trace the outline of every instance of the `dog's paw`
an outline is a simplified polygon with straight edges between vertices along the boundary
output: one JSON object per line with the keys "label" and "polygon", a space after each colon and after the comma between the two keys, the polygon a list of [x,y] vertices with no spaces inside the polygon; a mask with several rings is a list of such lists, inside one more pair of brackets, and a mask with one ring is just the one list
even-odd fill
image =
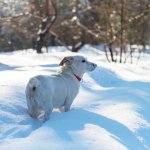
{"label": "dog's paw", "polygon": [[76,110],[76,108],[74,107],[69,110],[72,111]]}
{"label": "dog's paw", "polygon": [[65,108],[64,107],[60,107],[59,110],[61,112],[65,112]]}
{"label": "dog's paw", "polygon": [[39,120],[43,122],[45,119],[45,113],[42,109],[42,111],[40,111],[40,113],[37,118]]}

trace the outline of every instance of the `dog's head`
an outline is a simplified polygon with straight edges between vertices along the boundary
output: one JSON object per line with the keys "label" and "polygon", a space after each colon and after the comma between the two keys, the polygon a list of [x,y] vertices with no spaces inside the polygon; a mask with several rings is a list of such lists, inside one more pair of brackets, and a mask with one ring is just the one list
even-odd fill
{"label": "dog's head", "polygon": [[86,58],[82,56],[67,56],[69,57],[64,57],[62,61],[61,61],[59,65],[62,66],[70,67],[75,71],[80,72],[78,73],[82,74],[89,71],[93,71],[96,67],[97,65],[93,63],[88,61],[87,58]]}

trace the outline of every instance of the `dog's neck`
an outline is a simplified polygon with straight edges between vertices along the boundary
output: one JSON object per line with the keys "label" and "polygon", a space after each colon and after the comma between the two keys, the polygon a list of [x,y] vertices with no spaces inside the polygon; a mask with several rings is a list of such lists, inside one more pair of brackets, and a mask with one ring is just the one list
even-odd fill
{"label": "dog's neck", "polygon": [[76,78],[79,82],[83,79],[81,78],[77,75],[73,73]]}
{"label": "dog's neck", "polygon": [[61,74],[66,73],[64,74],[68,73],[66,74],[71,74],[72,77],[72,75],[80,82],[82,80],[83,74],[81,74],[77,72],[70,67],[62,67],[60,73],[63,73]]}

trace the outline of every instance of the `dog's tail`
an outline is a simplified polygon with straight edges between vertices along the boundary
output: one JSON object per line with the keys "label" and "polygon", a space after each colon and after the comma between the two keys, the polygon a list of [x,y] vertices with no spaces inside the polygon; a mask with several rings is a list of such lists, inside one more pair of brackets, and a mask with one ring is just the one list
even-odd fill
{"label": "dog's tail", "polygon": [[36,77],[32,78],[31,78],[28,83],[26,87],[26,92],[25,90],[27,101],[31,101],[31,100],[35,99],[36,94],[37,92],[37,88],[38,88],[40,83],[38,79]]}
{"label": "dog's tail", "polygon": [[39,80],[36,78],[32,78],[29,80],[28,87],[30,90],[30,92],[35,92],[37,88],[39,85]]}

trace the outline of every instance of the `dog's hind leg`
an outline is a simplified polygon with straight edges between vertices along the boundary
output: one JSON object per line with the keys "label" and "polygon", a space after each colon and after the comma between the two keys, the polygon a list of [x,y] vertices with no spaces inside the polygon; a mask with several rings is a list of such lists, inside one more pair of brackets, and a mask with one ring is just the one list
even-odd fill
{"label": "dog's hind leg", "polygon": [[51,96],[46,96],[45,98],[44,96],[44,101],[41,101],[44,103],[41,104],[42,108],[43,112],[44,110],[43,120],[45,121],[49,119],[53,109],[52,98],[49,97]]}

